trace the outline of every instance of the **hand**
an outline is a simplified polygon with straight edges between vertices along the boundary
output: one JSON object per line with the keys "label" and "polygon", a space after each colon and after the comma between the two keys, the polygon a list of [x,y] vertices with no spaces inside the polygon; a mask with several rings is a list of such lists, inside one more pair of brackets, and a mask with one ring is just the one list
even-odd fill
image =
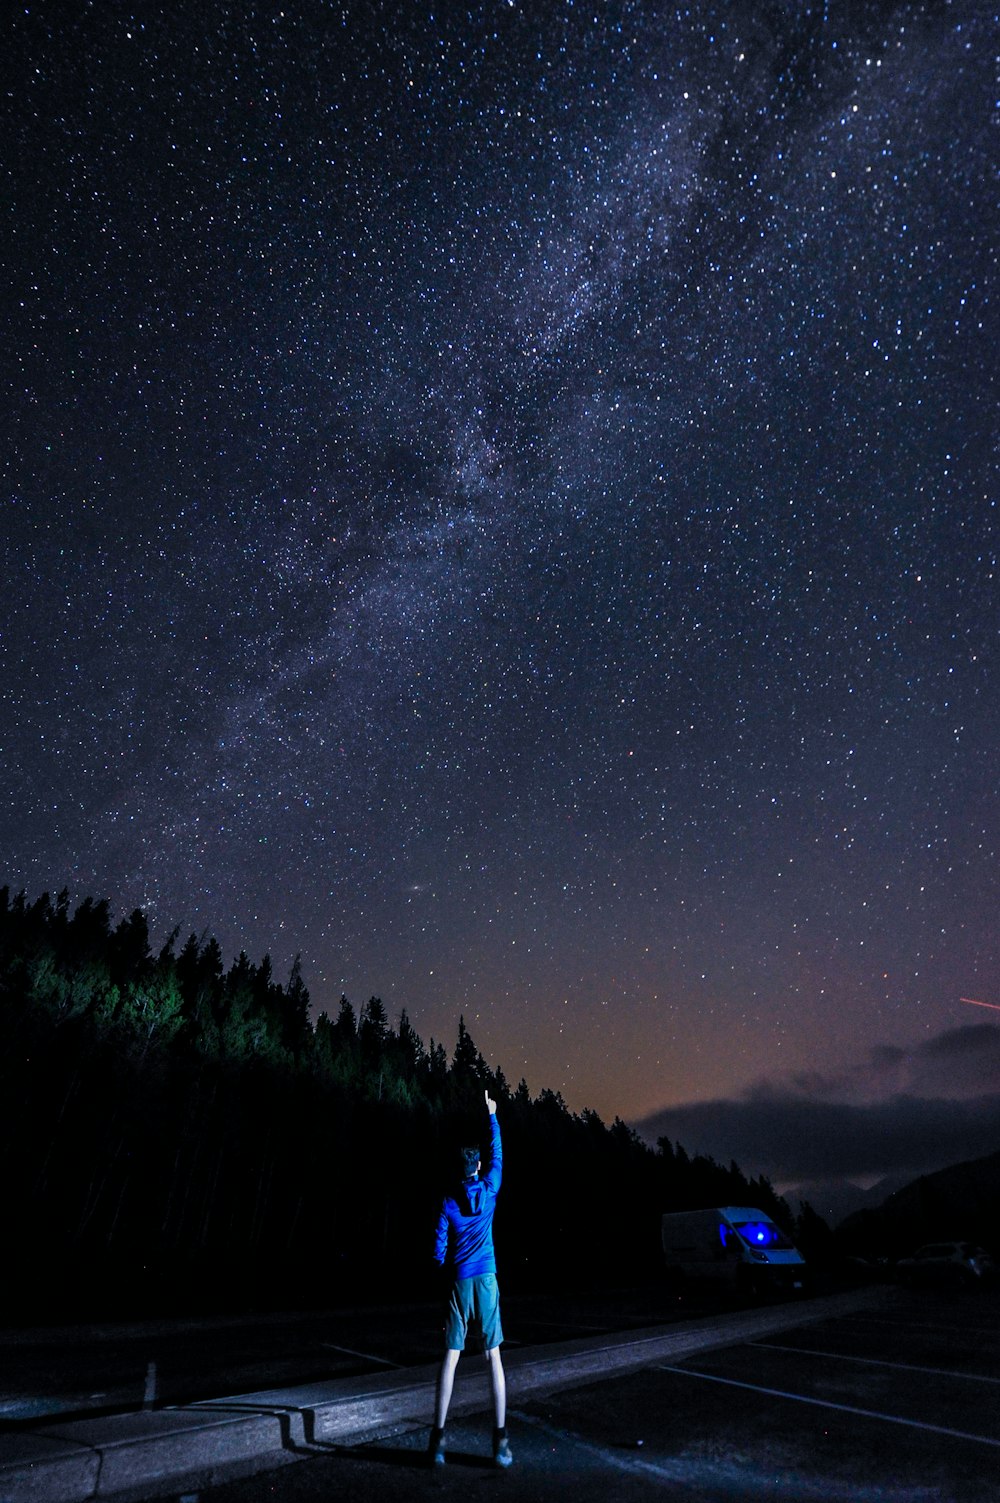
{"label": "hand", "polygon": [[488,1091],[484,1091],[485,1100],[488,1111],[491,1116],[495,1115],[497,1108],[497,1102],[491,1098]]}

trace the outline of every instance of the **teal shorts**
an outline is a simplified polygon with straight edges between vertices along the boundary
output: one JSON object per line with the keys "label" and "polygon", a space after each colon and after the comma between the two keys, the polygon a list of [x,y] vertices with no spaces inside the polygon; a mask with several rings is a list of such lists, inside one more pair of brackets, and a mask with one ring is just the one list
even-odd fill
{"label": "teal shorts", "polygon": [[503,1340],[499,1308],[499,1291],[495,1272],[454,1281],[446,1310],[445,1329],[445,1345],[448,1350],[463,1351],[470,1328],[482,1338],[484,1351],[489,1351],[501,1344]]}

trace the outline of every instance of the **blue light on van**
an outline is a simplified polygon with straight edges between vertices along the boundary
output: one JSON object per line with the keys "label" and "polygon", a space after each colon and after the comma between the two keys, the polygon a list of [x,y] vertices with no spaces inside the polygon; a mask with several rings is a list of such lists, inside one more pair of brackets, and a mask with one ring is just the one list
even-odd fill
{"label": "blue light on van", "polygon": [[719,1235],[722,1246],[730,1252],[738,1245],[738,1241],[752,1249],[787,1250],[792,1248],[793,1244],[781,1229],[769,1220],[738,1221],[731,1225],[726,1223],[719,1223]]}
{"label": "blue light on van", "polygon": [[747,1247],[767,1247],[768,1252],[780,1251],[787,1252],[792,1247],[792,1243],[782,1230],[770,1220],[752,1220],[752,1222],[735,1222],[735,1228]]}
{"label": "blue light on van", "polygon": [[738,1229],[744,1240],[753,1247],[768,1248],[773,1247],[785,1241],[778,1228],[768,1222],[748,1222],[740,1225]]}

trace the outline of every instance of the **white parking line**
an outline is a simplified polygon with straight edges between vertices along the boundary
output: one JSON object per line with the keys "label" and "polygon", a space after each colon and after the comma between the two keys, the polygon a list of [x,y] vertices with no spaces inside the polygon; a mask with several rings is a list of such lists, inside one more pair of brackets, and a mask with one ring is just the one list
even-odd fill
{"label": "white parking line", "polygon": [[1000,1439],[978,1435],[885,1413],[749,1383],[678,1366],[653,1364],[657,1370],[739,1388],[760,1394],[842,1412],[986,1445],[1000,1448]]}
{"label": "white parking line", "polygon": [[1000,1386],[1000,1378],[983,1375],[972,1374],[914,1364],[894,1362],[886,1360],[816,1349],[804,1348],[769,1342],[747,1342],[747,1346],[759,1349],[793,1353],[891,1368],[902,1371],[960,1379]]}
{"label": "white parking line", "polygon": [[401,1364],[371,1354],[358,1351],[328,1342],[322,1341],[318,1344],[326,1349],[354,1357],[359,1359],[388,1367],[397,1370],[401,1368]]}
{"label": "white parking line", "polygon": [[529,1426],[554,1439],[566,1442],[593,1456],[606,1465],[628,1473],[655,1477],[659,1480],[678,1481],[678,1470],[677,1466],[663,1466],[621,1453],[586,1440],[576,1433],[553,1426],[526,1413],[518,1410],[511,1410],[510,1414],[522,1424]]}
{"label": "white parking line", "polygon": [[532,1318],[522,1318],[521,1323],[523,1325],[560,1329],[579,1330],[600,1333],[607,1333],[612,1329],[605,1325],[592,1325],[568,1321],[554,1321]]}
{"label": "white parking line", "polygon": [[[967,1336],[969,1328],[966,1324],[946,1323],[939,1321],[918,1320],[902,1314],[897,1318],[890,1316],[880,1316],[863,1312],[850,1312],[846,1318],[851,1324],[859,1324],[889,1326],[896,1330],[907,1330],[912,1329]],[[976,1332],[997,1335],[1000,1328],[977,1321]]]}

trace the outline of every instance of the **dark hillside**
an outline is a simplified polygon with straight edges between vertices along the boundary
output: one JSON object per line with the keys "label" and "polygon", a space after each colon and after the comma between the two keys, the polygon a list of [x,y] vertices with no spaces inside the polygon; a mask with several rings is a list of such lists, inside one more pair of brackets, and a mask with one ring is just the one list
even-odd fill
{"label": "dark hillside", "polygon": [[837,1242],[844,1250],[863,1256],[904,1256],[923,1243],[938,1240],[968,1240],[984,1246],[1000,1256],[1000,1151],[989,1156],[949,1167],[921,1177],[887,1197],[879,1208],[864,1210],[846,1218],[836,1231]]}

